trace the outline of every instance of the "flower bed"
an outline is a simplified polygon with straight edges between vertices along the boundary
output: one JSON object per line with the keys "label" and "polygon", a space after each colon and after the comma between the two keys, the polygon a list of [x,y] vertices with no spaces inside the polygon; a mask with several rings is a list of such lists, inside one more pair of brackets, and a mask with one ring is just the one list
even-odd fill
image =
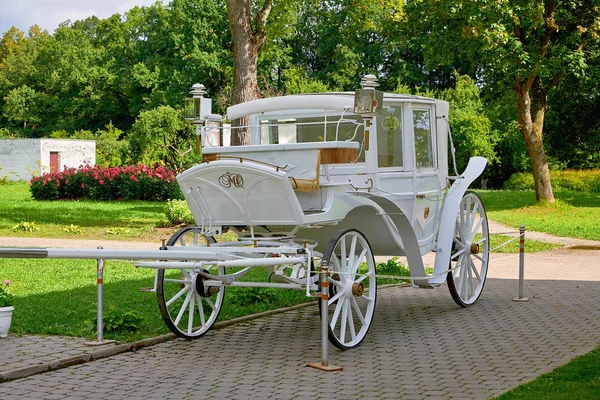
{"label": "flower bed", "polygon": [[152,167],[144,165],[137,165],[125,167],[113,167],[105,168],[97,166],[84,165],[77,168],[66,168],[62,171],[46,173],[38,177],[34,177],[30,182],[30,189],[33,199],[40,200],[75,199],[85,198],[97,200],[139,200],[162,201],[174,198],[182,198],[180,190],[175,178],[175,173],[162,166],[156,165]]}

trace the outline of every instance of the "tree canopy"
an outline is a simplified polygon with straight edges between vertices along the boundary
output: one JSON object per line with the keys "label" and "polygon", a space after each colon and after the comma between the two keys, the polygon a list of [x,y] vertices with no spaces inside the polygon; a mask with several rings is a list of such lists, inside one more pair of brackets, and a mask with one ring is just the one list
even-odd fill
{"label": "tree canopy", "polygon": [[[175,131],[185,139],[173,144],[180,153],[189,148],[187,130],[173,122],[192,83],[204,83],[220,114],[241,93],[235,84],[234,22],[227,6],[247,5],[245,33],[250,40],[252,59],[256,79],[249,84],[258,96],[355,89],[365,74],[376,73],[384,90],[431,94],[452,102],[450,123],[457,140],[459,164],[473,154],[485,155],[493,161],[487,173],[490,184],[498,185],[513,172],[527,170],[535,174],[539,198],[550,199],[551,188],[545,177],[548,168],[597,168],[600,160],[600,120],[596,111],[600,105],[600,24],[598,0],[484,0],[476,2],[464,0],[296,0],[284,2],[267,0],[172,0],[167,4],[157,3],[103,19],[92,17],[77,21],[65,21],[52,35],[33,25],[27,33],[12,27],[0,37],[0,137],[18,137],[74,136],[86,131],[104,143],[102,160],[106,164],[128,163],[142,160],[177,163],[172,156],[160,151],[148,152],[141,137],[147,135],[164,149]],[[163,127],[161,132],[153,131],[153,123]]]}

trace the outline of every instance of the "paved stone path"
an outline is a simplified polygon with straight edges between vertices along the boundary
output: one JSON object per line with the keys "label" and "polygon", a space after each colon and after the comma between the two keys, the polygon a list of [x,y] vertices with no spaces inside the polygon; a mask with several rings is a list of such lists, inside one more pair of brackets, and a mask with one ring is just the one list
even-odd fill
{"label": "paved stone path", "polygon": [[445,288],[425,290],[394,288],[380,290],[375,320],[366,339],[358,348],[343,352],[331,349],[329,362],[345,367],[341,372],[325,373],[305,366],[307,362],[318,361],[320,353],[318,310],[315,306],[214,331],[195,341],[174,340],[132,353],[126,353],[60,370],[0,384],[0,398],[12,399],[41,398],[267,398],[344,398],[396,398],[483,399],[494,396],[567,362],[575,356],[587,352],[600,345],[600,295],[599,282],[529,281],[526,289],[532,301],[526,303],[513,302],[515,280],[489,279],[485,290],[476,306],[461,310],[454,304]]}
{"label": "paved stone path", "polygon": [[[328,374],[305,366],[307,362],[320,360],[320,322],[316,305],[212,331],[196,341],[173,340],[138,350],[0,384],[0,399],[188,398],[365,399],[371,398],[420,399],[485,399],[502,393],[599,346],[600,340],[600,267],[594,262],[600,251],[566,249],[527,255],[525,293],[531,300],[525,303],[512,301],[517,293],[517,256],[494,255],[485,288],[479,302],[470,308],[462,309],[454,304],[446,287],[424,290],[402,287],[380,289],[374,322],[364,342],[356,349],[340,351],[330,346],[330,363],[343,366],[343,371]],[[95,348],[83,347],[78,339],[10,337],[0,340],[0,374],[7,367],[4,354],[12,354],[14,359],[22,356],[21,362],[46,363],[70,354],[94,352]],[[60,341],[70,342],[62,351]]]}

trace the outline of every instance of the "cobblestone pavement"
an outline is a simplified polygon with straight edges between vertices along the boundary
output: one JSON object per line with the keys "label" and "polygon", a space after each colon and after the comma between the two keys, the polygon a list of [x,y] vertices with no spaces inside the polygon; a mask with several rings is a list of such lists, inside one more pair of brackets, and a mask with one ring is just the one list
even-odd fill
{"label": "cobblestone pavement", "polygon": [[305,363],[320,360],[320,327],[317,307],[313,306],[212,331],[196,341],[174,340],[136,351],[0,384],[0,398],[6,399],[189,398],[363,399],[368,398],[423,399],[483,399],[497,395],[569,361],[576,355],[583,354],[600,345],[600,294],[598,282],[585,281],[534,280],[526,282],[526,294],[532,299],[525,303],[512,301],[517,287],[517,280],[489,278],[480,300],[472,307],[463,310],[455,305],[445,287],[429,290],[419,290],[406,287],[380,289],[374,322],[364,342],[354,350],[340,351],[330,347],[329,363],[343,366],[343,371],[326,373],[307,367]]}

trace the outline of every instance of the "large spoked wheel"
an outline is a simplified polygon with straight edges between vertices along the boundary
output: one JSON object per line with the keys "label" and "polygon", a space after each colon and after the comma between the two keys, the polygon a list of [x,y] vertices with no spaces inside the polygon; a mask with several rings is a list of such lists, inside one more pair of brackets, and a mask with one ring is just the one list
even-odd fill
{"label": "large spoked wheel", "polygon": [[457,218],[453,246],[453,253],[451,258],[450,267],[454,268],[447,276],[447,283],[453,300],[461,307],[466,307],[476,302],[480,296],[484,286],[488,269],[489,255],[489,233],[487,216],[482,201],[476,193],[467,190],[462,200]]}
{"label": "large spoked wheel", "polygon": [[[366,335],[373,319],[376,301],[377,290],[375,272],[375,263],[372,251],[366,238],[357,230],[349,229],[337,233],[329,243],[322,259],[328,263],[330,273],[328,277],[330,294],[328,302],[329,334],[329,341],[335,346],[341,349],[349,349],[358,346]],[[356,276],[365,273],[371,274],[368,276]]]}
{"label": "large spoked wheel", "polygon": [[[206,278],[199,274],[200,268],[184,268],[180,269],[158,269],[157,293],[158,303],[162,318],[171,331],[181,338],[193,339],[201,336],[207,332],[216,321],[222,306],[225,291],[223,286],[208,286],[204,284]],[[180,230],[173,235],[167,243],[168,246],[198,246],[202,241],[203,236],[198,228],[188,227]],[[214,275],[224,275],[224,268],[214,266],[205,266],[204,272]],[[210,237],[205,239],[214,242],[214,238]]]}

